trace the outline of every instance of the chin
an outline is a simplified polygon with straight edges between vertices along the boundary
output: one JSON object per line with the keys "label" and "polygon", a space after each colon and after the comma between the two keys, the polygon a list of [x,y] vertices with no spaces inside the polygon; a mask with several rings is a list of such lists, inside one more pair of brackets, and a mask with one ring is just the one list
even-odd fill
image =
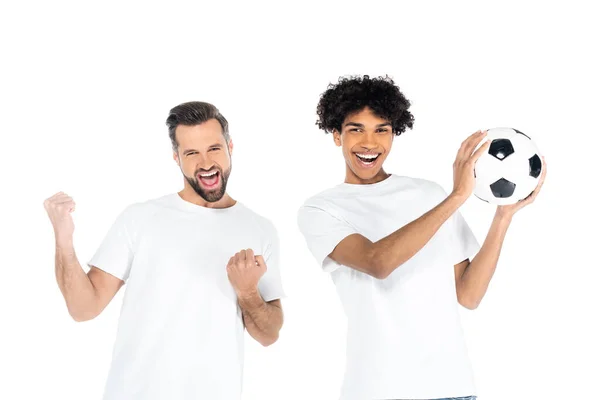
{"label": "chin", "polygon": [[353,172],[358,179],[362,181],[368,181],[372,180],[377,176],[380,171],[381,170],[373,171],[358,171],[354,170]]}

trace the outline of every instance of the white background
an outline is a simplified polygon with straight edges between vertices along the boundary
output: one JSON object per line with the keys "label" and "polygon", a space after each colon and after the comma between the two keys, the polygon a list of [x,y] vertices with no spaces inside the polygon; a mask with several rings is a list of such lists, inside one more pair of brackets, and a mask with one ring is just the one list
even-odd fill
{"label": "white background", "polygon": [[[546,185],[535,203],[514,216],[497,270],[485,299],[477,310],[461,312],[481,400],[514,399],[600,399],[595,381],[600,375],[599,289],[597,185],[599,61],[597,13],[585,4],[451,2],[373,2],[310,5],[302,3],[205,5],[198,2],[167,5],[42,2],[0,6],[1,73],[0,78],[1,116],[0,399],[100,399],[109,365],[123,289],[99,318],[79,324],[70,318],[54,277],[53,231],[41,203],[58,190],[72,195],[77,203],[75,245],[81,262],[88,260],[118,213],[128,204],[180,190],[184,182],[171,154],[165,121],[169,108],[188,100],[213,102],[229,120],[235,146],[229,194],[276,222],[282,245],[285,323],[279,342],[266,349],[247,339],[244,399],[336,399],[342,382],[345,346],[345,319],[333,285],[312,259],[296,226],[296,210],[307,197],[344,179],[344,161],[332,138],[317,129],[315,110],[319,95],[342,74],[390,74],[413,104],[415,128],[396,139],[385,170],[434,180],[452,189],[452,162],[462,139],[479,128],[512,126],[533,137],[549,163]],[[482,243],[495,208],[472,197],[460,210]]]}

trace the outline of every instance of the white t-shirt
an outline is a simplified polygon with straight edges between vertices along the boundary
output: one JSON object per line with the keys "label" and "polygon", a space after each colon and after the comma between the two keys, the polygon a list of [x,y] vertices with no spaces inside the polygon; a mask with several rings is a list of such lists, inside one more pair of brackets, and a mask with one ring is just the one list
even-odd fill
{"label": "white t-shirt", "polygon": [[308,199],[298,211],[298,223],[311,252],[324,270],[330,272],[348,319],[346,367],[341,399],[346,400],[389,399],[429,399],[475,395],[475,385],[460,322],[453,266],[479,252],[479,244],[460,213],[454,213],[427,244],[414,256],[384,279],[379,279],[337,263],[328,256],[342,239],[356,232],[375,242],[383,238],[419,217],[440,203],[447,195],[438,184],[422,179],[392,175],[381,182],[369,185],[341,184]]}
{"label": "white t-shirt", "polygon": [[242,386],[244,327],[236,295],[228,279],[226,269],[229,260],[236,252],[249,248],[265,259],[267,270],[259,282],[258,288],[265,302],[280,298],[283,294],[279,268],[279,247],[277,231],[270,221],[252,211],[239,202],[227,209],[209,209],[183,200],[176,192],[151,200],[130,205],[118,216],[95,254],[88,263],[127,282],[112,359],[104,394],[104,400],[139,400],[194,399],[231,400],[240,399]]}

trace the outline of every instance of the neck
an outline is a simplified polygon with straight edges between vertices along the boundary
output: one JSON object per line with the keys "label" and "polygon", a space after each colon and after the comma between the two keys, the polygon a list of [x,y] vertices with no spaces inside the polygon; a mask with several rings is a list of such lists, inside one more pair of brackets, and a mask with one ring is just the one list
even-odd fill
{"label": "neck", "polygon": [[386,173],[382,167],[375,176],[369,179],[365,179],[361,178],[357,175],[346,165],[346,172],[345,183],[354,184],[372,184],[383,181],[391,175]]}
{"label": "neck", "polygon": [[178,193],[182,199],[202,207],[219,209],[226,208],[230,207],[236,204],[236,201],[230,197],[227,193],[219,200],[215,202],[208,202],[194,191],[191,187],[186,187]]}

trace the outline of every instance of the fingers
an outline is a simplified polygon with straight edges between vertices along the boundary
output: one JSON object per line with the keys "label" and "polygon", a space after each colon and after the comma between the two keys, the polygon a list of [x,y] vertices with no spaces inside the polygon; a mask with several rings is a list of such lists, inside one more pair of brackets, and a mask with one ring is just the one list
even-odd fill
{"label": "fingers", "polygon": [[255,256],[253,250],[251,249],[246,249],[245,251],[246,257],[245,261],[246,265],[246,267],[252,267],[256,266]]}
{"label": "fingers", "polygon": [[46,201],[51,202],[57,201],[66,198],[72,198],[63,192],[58,192],[47,199],[46,200]]}
{"label": "fingers", "polygon": [[541,189],[544,183],[547,169],[546,164],[544,157],[542,157],[543,164],[542,173],[540,177],[540,179],[536,187],[532,193],[528,196],[529,203],[533,202],[537,196]]}
{"label": "fingers", "polygon": [[535,190],[538,191],[542,186],[545,180],[547,171],[547,165],[543,156],[542,158],[542,173],[540,177],[540,179],[537,186]]}
{"label": "fingers", "polygon": [[542,181],[542,184],[545,179],[547,168],[547,164],[543,155],[542,157],[542,175],[540,179],[541,183]]}
{"label": "fingers", "polygon": [[461,143],[461,147],[467,146],[468,144],[477,138],[481,136],[483,132],[482,130],[479,130],[470,135]]}
{"label": "fingers", "polygon": [[65,196],[67,195],[63,192],[61,191],[54,194],[54,195],[49,198],[49,200],[51,200],[61,196]]}
{"label": "fingers", "polygon": [[483,144],[483,145],[472,154],[470,160],[474,163],[486,152],[487,152],[492,141],[488,140]]}
{"label": "fingers", "polygon": [[254,264],[254,253],[252,249],[244,249],[237,253],[238,255],[239,253],[239,259],[242,263],[250,265],[250,264]]}
{"label": "fingers", "polygon": [[478,131],[474,133],[465,139],[462,143],[458,153],[459,158],[464,159],[469,157],[473,152],[475,148],[480,142],[487,132],[487,131],[478,130]]}
{"label": "fingers", "polygon": [[259,255],[255,257],[257,265],[265,269],[267,268],[265,261],[262,255]]}
{"label": "fingers", "polygon": [[74,211],[76,207],[74,202],[70,201],[66,201],[68,202],[61,203],[55,204],[57,203],[50,203],[45,205],[45,207],[46,211],[50,214],[61,214],[66,212],[70,213]]}
{"label": "fingers", "polygon": [[232,266],[245,267],[251,267],[259,265],[259,264],[256,258],[262,256],[255,256],[252,249],[245,249],[240,251],[230,258],[228,266],[234,267]]}
{"label": "fingers", "polygon": [[59,192],[44,201],[44,208],[47,210],[51,209],[58,210],[63,209],[67,209],[71,212],[75,210],[76,205],[72,197],[69,196],[63,192]]}
{"label": "fingers", "polygon": [[545,159],[546,158],[542,157],[543,166],[542,171],[540,178],[536,187],[527,197],[522,200],[524,206],[525,205],[533,203],[540,191],[544,183],[547,169]]}

